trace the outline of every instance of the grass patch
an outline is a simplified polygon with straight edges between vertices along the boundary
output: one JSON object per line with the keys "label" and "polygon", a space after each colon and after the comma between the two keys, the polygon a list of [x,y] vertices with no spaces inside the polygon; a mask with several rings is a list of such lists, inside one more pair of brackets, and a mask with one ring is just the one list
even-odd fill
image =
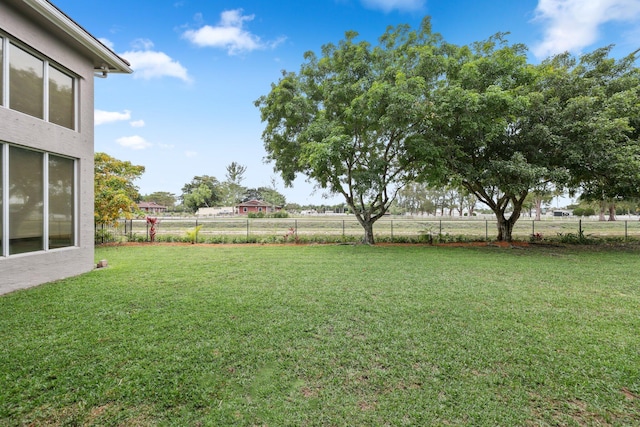
{"label": "grass patch", "polygon": [[640,425],[640,316],[639,249],[571,248],[537,245],[522,249],[338,245],[334,246],[145,246],[99,248],[95,258],[109,260],[109,267],[85,275],[0,297],[0,424],[7,425],[461,425],[493,426],[498,425]]}

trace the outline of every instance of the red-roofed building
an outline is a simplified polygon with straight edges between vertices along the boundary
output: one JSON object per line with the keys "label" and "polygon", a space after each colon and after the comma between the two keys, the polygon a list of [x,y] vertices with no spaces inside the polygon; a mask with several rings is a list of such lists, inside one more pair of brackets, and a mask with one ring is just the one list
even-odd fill
{"label": "red-roofed building", "polygon": [[264,213],[266,214],[279,211],[281,210],[281,207],[275,206],[260,200],[253,199],[246,202],[241,203],[236,206],[237,213],[241,215],[247,215],[250,213]]}
{"label": "red-roofed building", "polygon": [[154,202],[141,202],[137,204],[139,209],[146,212],[151,213],[163,213],[167,211],[167,206],[163,206],[158,204]]}

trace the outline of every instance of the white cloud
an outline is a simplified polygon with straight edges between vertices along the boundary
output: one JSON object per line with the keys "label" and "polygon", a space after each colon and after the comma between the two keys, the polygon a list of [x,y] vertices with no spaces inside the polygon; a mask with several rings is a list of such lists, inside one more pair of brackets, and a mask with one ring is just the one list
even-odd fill
{"label": "white cloud", "polygon": [[137,128],[146,126],[144,120],[137,120],[135,121],[131,121],[130,124],[131,126]]}
{"label": "white cloud", "polygon": [[268,48],[274,48],[284,41],[285,37],[281,37],[273,41],[266,42],[262,41],[260,37],[251,33],[243,28],[245,23],[253,20],[255,15],[242,15],[242,9],[222,11],[219,24],[216,26],[205,25],[197,30],[188,30],[183,33],[183,37],[199,47],[210,47],[226,49],[229,55],[234,55],[239,53]]}
{"label": "white cloud", "polygon": [[109,48],[113,50],[114,46],[114,44],[109,40],[105,38],[98,38],[99,41],[103,44]]}
{"label": "white cloud", "polygon": [[417,11],[423,9],[425,5],[426,0],[361,0],[362,4],[366,7],[373,9],[380,9],[387,13],[395,9],[401,11]]}
{"label": "white cloud", "polygon": [[94,110],[94,124],[97,125],[119,121],[123,121],[130,120],[131,116],[130,111],[126,110],[122,112],[111,112],[100,110]]}
{"label": "white cloud", "polygon": [[154,44],[151,40],[142,38],[138,38],[131,42],[131,46],[136,50],[149,50],[153,48]]}
{"label": "white cloud", "polygon": [[197,152],[193,151],[185,151],[185,156],[188,158],[192,158],[197,156]]}
{"label": "white cloud", "polygon": [[153,145],[140,136],[136,135],[134,136],[117,138],[116,142],[123,147],[128,148],[135,150],[142,150],[150,147]]}
{"label": "white cloud", "polygon": [[131,63],[131,67],[134,71],[134,78],[150,79],[154,78],[167,76],[177,78],[187,82],[191,81],[186,68],[163,52],[148,50],[133,50],[119,54]]}
{"label": "white cloud", "polygon": [[536,57],[544,57],[566,51],[575,52],[596,42],[599,36],[599,26],[609,22],[632,22],[637,27],[639,23],[637,21],[640,16],[640,0],[539,0],[537,8],[535,21],[542,22],[545,27],[545,39],[532,49]]}

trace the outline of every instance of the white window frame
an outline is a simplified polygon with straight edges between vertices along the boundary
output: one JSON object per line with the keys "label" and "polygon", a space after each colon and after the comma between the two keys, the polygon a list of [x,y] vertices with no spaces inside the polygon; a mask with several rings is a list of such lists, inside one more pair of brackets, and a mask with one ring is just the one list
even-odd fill
{"label": "white window frame", "polygon": [[0,258],[8,257],[9,247],[9,237],[8,233],[9,229],[8,224],[9,211],[7,191],[8,189],[8,164],[9,144],[5,143],[0,143],[0,149],[2,152],[2,168],[1,166],[2,178],[0,183],[2,187],[1,195],[2,199],[2,220],[0,224],[2,228],[2,249],[0,252]]}
{"label": "white window frame", "polygon": [[2,63],[0,63],[0,67],[2,67],[2,74],[3,78],[0,81],[0,86],[1,84],[3,89],[2,94],[2,99],[0,99],[0,106],[8,108],[8,103],[9,99],[8,90],[9,82],[8,78],[9,74],[9,65],[8,54],[9,40],[4,34],[0,32],[0,42],[2,45],[2,50],[3,54],[2,59]]}
{"label": "white window frame", "polygon": [[[0,221],[0,227],[2,227],[2,238],[0,255],[0,259],[27,256],[44,252],[68,250],[79,246],[79,200],[78,187],[79,183],[78,164],[78,159],[54,153],[45,152],[38,150],[32,150],[43,154],[43,229],[43,247],[41,250],[16,254],[9,254],[9,244],[10,240],[9,227],[9,198],[8,194],[9,184],[9,147],[12,145],[22,149],[32,149],[19,146],[4,141],[0,141],[0,149],[2,152],[2,178],[1,182],[2,190],[2,221]],[[67,158],[73,161],[73,231],[73,240],[70,246],[51,249],[49,247],[49,155]]]}
{"label": "white window frame", "polygon": [[[43,62],[43,118],[28,115],[37,119],[46,121],[49,124],[73,131],[78,132],[79,117],[79,76],[40,53],[26,44],[14,38],[10,37],[5,33],[0,30],[0,43],[2,43],[3,61],[0,65],[3,69],[3,78],[0,82],[3,88],[3,95],[0,106],[9,109],[10,89],[9,79],[10,77],[10,45],[12,44],[37,58]],[[49,121],[49,65],[72,79],[72,84],[74,108],[74,117],[73,130]],[[12,109],[12,111],[21,112]]]}

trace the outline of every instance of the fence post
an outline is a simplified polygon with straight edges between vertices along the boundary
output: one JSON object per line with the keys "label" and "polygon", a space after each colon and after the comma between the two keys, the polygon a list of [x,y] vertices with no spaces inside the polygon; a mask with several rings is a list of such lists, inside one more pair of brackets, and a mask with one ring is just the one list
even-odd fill
{"label": "fence post", "polygon": [[392,243],[394,238],[393,229],[393,220],[390,221],[391,229],[391,241]]}
{"label": "fence post", "polygon": [[485,220],[485,241],[488,241],[488,220]]}
{"label": "fence post", "polygon": [[532,238],[536,237],[535,236],[535,220],[532,220]]}
{"label": "fence post", "polygon": [[294,220],[294,229],[295,237],[297,240],[298,235],[298,231],[297,220],[298,219]]}
{"label": "fence post", "polygon": [[343,218],[342,223],[342,236],[344,240],[345,234],[345,221]]}
{"label": "fence post", "polygon": [[625,241],[627,241],[628,237],[628,222],[629,221],[625,220]]}
{"label": "fence post", "polygon": [[583,236],[582,221],[583,220],[579,219],[579,231],[578,229],[579,233],[578,234],[579,238],[582,238]]}
{"label": "fence post", "polygon": [[443,236],[442,235],[442,220],[439,220],[439,237]]}
{"label": "fence post", "polygon": [[246,239],[247,237],[247,244],[249,240],[250,233],[249,218],[247,218],[246,227],[247,234]]}
{"label": "fence post", "polygon": [[198,243],[198,220],[196,217],[195,224],[195,235],[194,237],[195,243]]}

